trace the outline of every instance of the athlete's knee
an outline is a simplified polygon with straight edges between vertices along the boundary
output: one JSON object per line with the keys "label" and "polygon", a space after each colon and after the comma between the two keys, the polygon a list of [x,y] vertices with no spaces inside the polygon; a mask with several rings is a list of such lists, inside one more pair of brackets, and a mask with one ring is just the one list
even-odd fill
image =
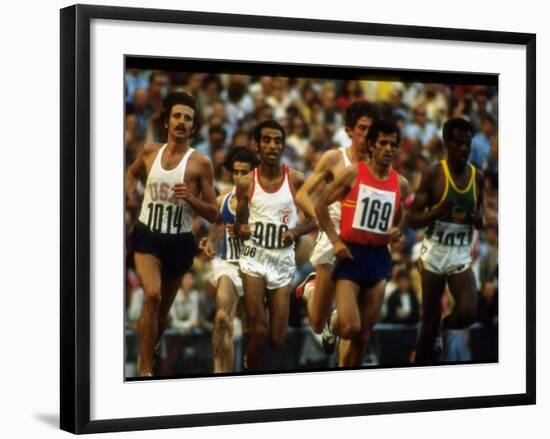
{"label": "athlete's knee", "polygon": [[260,320],[256,320],[252,322],[248,322],[248,330],[247,332],[249,337],[257,341],[266,341],[268,334],[268,329],[266,323]]}
{"label": "athlete's knee", "polygon": [[360,334],[361,330],[360,324],[355,322],[343,322],[339,321],[339,332],[341,337],[349,340],[357,338]]}
{"label": "athlete's knee", "polygon": [[310,319],[310,325],[311,327],[315,333],[319,334],[323,331],[325,323],[326,323],[325,319],[315,314],[313,314]]}
{"label": "athlete's knee", "polygon": [[160,306],[161,300],[161,292],[160,287],[149,287],[144,289],[144,305]]}
{"label": "athlete's knee", "polygon": [[214,322],[215,327],[217,330],[226,331],[230,331],[232,327],[229,317],[228,313],[223,309],[218,309],[216,312]]}
{"label": "athlete's knee", "polygon": [[284,347],[286,336],[286,332],[282,334],[271,334],[269,337],[269,344],[272,350],[277,351],[281,351]]}

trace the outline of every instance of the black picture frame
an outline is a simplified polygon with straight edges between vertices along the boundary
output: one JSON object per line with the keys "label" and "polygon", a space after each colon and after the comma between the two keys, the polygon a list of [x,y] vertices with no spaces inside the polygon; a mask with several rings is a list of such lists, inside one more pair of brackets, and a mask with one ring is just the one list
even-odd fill
{"label": "black picture frame", "polygon": [[[536,176],[535,172],[536,110],[536,38],[534,34],[411,26],[213,13],[81,5],[61,9],[60,29],[61,151],[61,273],[60,428],[76,434],[153,429],[338,417],[535,404],[536,399],[536,317],[535,313],[536,279]],[[90,198],[90,22],[94,19],[117,20],[283,30],[423,39],[435,39],[448,41],[498,43],[526,46],[526,143],[527,147],[526,214],[526,359],[525,393],[488,396],[292,408],[176,415],[120,419],[90,420],[90,413]]]}

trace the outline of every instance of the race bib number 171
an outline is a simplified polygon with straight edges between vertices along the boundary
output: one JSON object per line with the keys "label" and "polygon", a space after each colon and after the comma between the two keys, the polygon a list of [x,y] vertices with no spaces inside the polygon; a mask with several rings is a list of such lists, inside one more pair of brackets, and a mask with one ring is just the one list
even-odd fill
{"label": "race bib number 171", "polygon": [[374,188],[360,183],[353,222],[353,228],[359,230],[371,232],[379,234],[387,234],[392,224],[395,208],[395,192],[386,191]]}

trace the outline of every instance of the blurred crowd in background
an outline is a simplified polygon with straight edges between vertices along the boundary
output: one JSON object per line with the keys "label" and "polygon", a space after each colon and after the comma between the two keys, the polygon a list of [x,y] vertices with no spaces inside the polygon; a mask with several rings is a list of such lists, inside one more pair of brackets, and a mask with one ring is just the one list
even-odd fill
{"label": "blurred crowd in background", "polygon": [[[408,179],[413,193],[406,202],[410,204],[419,185],[422,171],[431,164],[446,157],[441,134],[442,124],[449,118],[462,117],[470,121],[474,128],[470,161],[483,171],[486,177],[484,188],[485,229],[476,234],[473,247],[475,272],[479,289],[478,322],[484,327],[496,329],[498,318],[498,90],[494,86],[458,85],[357,80],[343,80],[171,72],[128,69],[125,74],[125,145],[126,167],[133,161],[143,144],[149,142],[165,142],[166,133],[159,119],[162,99],[171,91],[185,91],[195,97],[199,110],[200,127],[190,146],[212,158],[217,193],[226,191],[232,186],[230,174],[222,165],[229,149],[236,146],[253,147],[251,133],[255,125],[267,119],[275,119],[285,128],[287,135],[283,161],[308,176],[325,150],[351,144],[344,127],[344,110],[353,101],[363,99],[378,104],[383,117],[397,122],[402,132],[400,153],[394,163],[396,170]],[[397,244],[392,245],[393,271],[387,286],[382,321],[386,323],[415,325],[422,317],[420,276],[415,264],[424,232],[409,230]],[[179,334],[211,330],[215,304],[215,287],[212,283],[211,262],[198,255],[191,273],[185,276],[171,313],[171,327]],[[130,330],[139,317],[141,294],[139,279],[135,273],[130,244],[127,240],[127,323]],[[309,257],[316,237],[314,233],[302,238],[296,248],[297,270],[293,285],[297,285],[313,268],[309,263]],[[138,216],[143,188],[141,184],[135,197],[127,200],[125,216],[127,237]],[[308,326],[303,303],[292,299],[289,326],[298,328]],[[456,354],[458,358],[469,359],[467,334],[459,334]],[[197,240],[206,235],[209,225],[197,216],[193,224],[193,232]],[[447,293],[444,303],[447,312],[453,307],[452,298]],[[239,337],[242,332],[236,329],[235,336]]]}

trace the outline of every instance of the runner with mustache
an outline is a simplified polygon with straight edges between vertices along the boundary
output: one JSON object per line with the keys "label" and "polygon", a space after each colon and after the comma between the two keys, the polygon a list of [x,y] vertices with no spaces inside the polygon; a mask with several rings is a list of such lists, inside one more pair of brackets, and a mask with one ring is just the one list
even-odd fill
{"label": "runner with mustache", "polygon": [[[303,211],[315,218],[315,196],[318,196],[342,169],[365,159],[369,153],[364,140],[370,126],[380,118],[379,111],[375,105],[364,100],[352,102],[345,110],[345,126],[351,144],[345,148],[331,149],[323,153],[311,175],[307,178],[303,186],[296,194],[296,202]],[[306,303],[307,314],[312,330],[317,333],[322,333],[322,344],[326,353],[330,355],[335,349],[337,338],[334,330],[337,326],[337,314],[334,309],[335,284],[331,277],[335,261],[332,246],[326,234],[321,231],[318,235],[310,259],[311,265],[315,268],[296,289],[296,296],[303,299]],[[338,230],[340,221],[340,202],[336,201],[329,208],[329,215]]]}
{"label": "runner with mustache", "polygon": [[[420,364],[435,363],[443,349],[443,331],[447,329],[464,329],[474,322],[477,304],[477,290],[476,281],[471,268],[472,258],[471,254],[473,229],[482,227],[483,184],[484,178],[482,172],[469,162],[473,129],[469,122],[461,118],[447,120],[443,127],[443,139],[447,152],[447,159],[432,166],[425,171],[408,216],[407,224],[413,228],[427,227],[426,237],[423,243],[419,262],[422,278],[422,302],[423,312],[422,329],[417,343],[415,362]],[[442,297],[447,284],[455,302],[452,313],[442,320]]]}
{"label": "runner with mustache", "polygon": [[[409,192],[407,180],[393,169],[392,162],[398,151],[400,140],[400,131],[396,124],[387,120],[380,120],[370,127],[366,136],[366,144],[370,151],[370,158],[341,170],[323,193],[315,207],[320,227],[325,231],[331,243],[337,261],[331,276],[336,283],[337,331],[341,338],[350,342],[340,361],[341,366],[361,366],[373,327],[378,320],[383,303],[386,281],[390,276],[392,262],[388,244],[402,236],[399,226],[402,215],[402,201]],[[337,200],[341,201],[340,229],[338,233],[329,213],[329,206]]]}
{"label": "runner with mustache", "polygon": [[190,148],[189,141],[198,128],[198,114],[194,98],[186,93],[171,93],[163,101],[161,119],[167,131],[167,144],[145,144],[135,161],[129,166],[125,180],[125,187],[128,197],[133,197],[138,180],[143,174],[147,175],[144,196],[138,221],[132,230],[132,248],[135,253],[135,265],[144,290],[143,306],[138,324],[138,333],[140,345],[140,356],[138,362],[138,376],[153,376],[154,352],[158,347],[168,320],[168,314],[184,275],[191,267],[196,250],[195,239],[191,232],[192,219],[195,213],[211,222],[216,221],[217,213],[211,159]]}

